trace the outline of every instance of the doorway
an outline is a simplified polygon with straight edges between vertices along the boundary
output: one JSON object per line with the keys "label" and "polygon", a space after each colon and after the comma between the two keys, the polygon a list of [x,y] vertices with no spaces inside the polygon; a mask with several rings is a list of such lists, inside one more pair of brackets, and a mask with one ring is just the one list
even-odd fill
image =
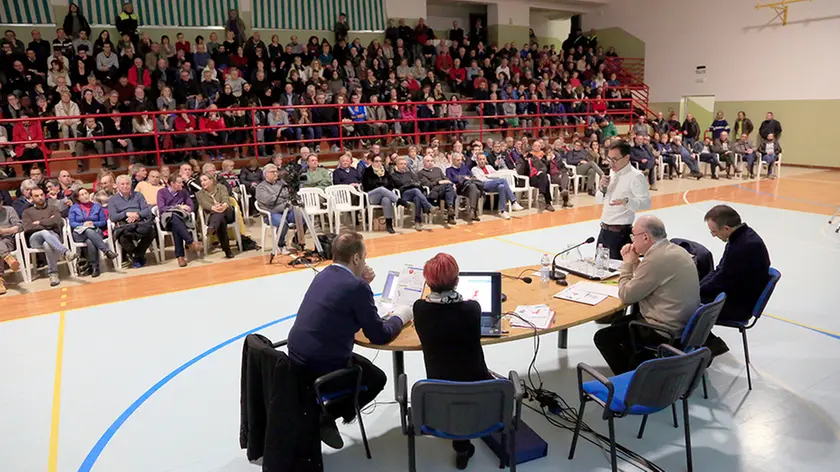
{"label": "doorway", "polygon": [[[473,47],[480,41],[487,45],[488,36],[487,27],[487,13],[469,13],[469,27],[468,31],[470,42]],[[480,24],[480,28],[476,26]]]}

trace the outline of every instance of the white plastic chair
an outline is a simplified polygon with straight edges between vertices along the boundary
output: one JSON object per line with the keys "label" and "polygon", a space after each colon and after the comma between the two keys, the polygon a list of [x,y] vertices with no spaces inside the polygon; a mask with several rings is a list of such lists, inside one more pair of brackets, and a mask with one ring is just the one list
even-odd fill
{"label": "white plastic chair", "polygon": [[[35,255],[40,253],[43,254],[44,250],[30,247],[29,242],[24,233],[22,232],[16,234],[17,240],[17,251],[21,256],[19,260],[21,262],[24,280],[25,283],[31,283],[33,279],[31,271],[37,267],[35,260]],[[70,248],[68,241],[68,234],[65,226],[62,226],[62,233],[59,237],[65,247]],[[76,269],[73,264],[68,263],[68,268],[72,276],[75,277]],[[66,262],[59,259],[59,263]]]}
{"label": "white plastic chair", "polygon": [[20,272],[24,283],[30,283],[32,279],[31,280],[31,275],[27,269],[26,260],[24,256],[18,235],[23,233],[19,233],[14,236],[15,240],[15,248],[10,254],[19,262],[20,266],[19,272]]}
{"label": "white plastic chair", "polygon": [[[68,247],[72,251],[76,252],[80,250],[87,251],[87,246],[85,242],[76,242],[72,237],[72,230],[70,226],[69,219],[65,218],[65,231]],[[74,264],[70,264],[71,273],[74,277],[78,275],[78,267]],[[116,259],[112,261],[115,271],[119,269]],[[105,243],[111,248],[110,238],[104,238]],[[100,252],[100,262],[107,258]]]}
{"label": "white plastic chair", "polygon": [[[373,232],[373,218],[374,210],[382,210],[384,215],[384,205],[373,204],[370,202],[369,193],[364,193],[364,198],[365,206],[367,209],[367,228],[369,232]],[[393,213],[395,217],[398,215],[397,210],[397,206],[395,202],[392,206],[393,206]]]}
{"label": "white plastic chair", "polygon": [[[157,240],[159,248],[159,261],[165,261],[165,237],[168,236],[173,239],[173,246],[174,244],[173,232],[164,230],[161,223],[159,211],[157,206],[153,206],[152,209],[155,219],[155,225],[157,230],[158,238]],[[189,217],[193,227],[193,229],[189,230],[193,237],[193,241],[198,241],[197,227],[196,225],[194,213],[190,212]]]}
{"label": "white plastic chair", "polygon": [[[522,198],[518,195],[525,195],[528,200],[528,210],[532,209],[536,196],[536,189],[531,187],[528,177],[517,174],[514,170],[500,170],[496,173],[506,179],[512,192],[516,195],[518,200],[522,202]],[[519,187],[516,185],[517,181],[521,182],[524,186]]]}
{"label": "white plastic chair", "polygon": [[[115,262],[115,269],[118,271],[122,269],[123,259],[123,252],[118,239],[114,236],[116,227],[112,221],[108,218],[107,223],[108,234],[109,236],[107,240],[111,248],[117,255]],[[160,251],[158,245],[157,240],[153,240],[149,248],[158,264],[161,264]]]}
{"label": "white plastic chair", "polygon": [[265,241],[265,235],[267,230],[272,236],[271,244],[272,248],[277,239],[279,228],[276,228],[271,225],[271,213],[260,206],[259,202],[255,201],[255,208],[260,216],[261,228],[261,247],[263,251],[267,248]]}
{"label": "white plastic chair", "polygon": [[[766,168],[768,173],[770,169],[768,163],[762,160],[762,155],[756,152],[756,158],[758,166],[758,171],[756,175],[757,179],[761,179],[761,172],[762,168]],[[781,167],[782,161],[782,152],[777,157],[777,160],[772,164],[776,167],[775,172],[776,178],[780,178]]]}
{"label": "white plastic chair", "polygon": [[[201,227],[201,231],[204,250],[205,255],[209,253],[210,244],[207,232],[208,229],[205,221],[204,210],[200,208],[198,209],[199,219],[199,223]],[[239,212],[234,210],[235,219],[234,222],[227,225],[227,229],[233,229],[235,237],[235,242],[241,253],[243,249],[241,234],[239,228],[240,219]]]}
{"label": "white plastic chair", "polygon": [[301,188],[298,193],[305,212],[312,218],[314,223],[315,217],[318,217],[319,222],[322,232],[326,232],[325,219],[331,228],[332,226],[330,221],[329,200],[323,189],[317,188]]}
{"label": "white plastic chair", "polygon": [[245,219],[248,220],[250,217],[250,196],[248,193],[244,184],[239,184],[240,196],[239,198],[240,202],[240,206]]}
{"label": "white plastic chair", "polygon": [[[587,177],[583,175],[578,174],[576,170],[576,166],[565,164],[566,169],[570,171],[569,177],[572,184],[573,193],[577,195],[580,191],[580,188],[585,181]],[[559,198],[559,184],[550,184],[552,197]],[[597,189],[601,178],[600,174],[596,174],[595,179],[595,188]],[[557,194],[555,196],[555,189],[557,190]]]}
{"label": "white plastic chair", "polygon": [[[366,195],[351,185],[333,185],[324,190],[328,198],[328,207],[329,211],[332,216],[331,221],[334,227],[332,232],[337,234],[340,229],[340,217],[341,213],[351,213],[351,221],[355,216],[358,211],[360,216],[364,216]],[[359,200],[358,204],[354,205],[351,200],[355,195]]]}

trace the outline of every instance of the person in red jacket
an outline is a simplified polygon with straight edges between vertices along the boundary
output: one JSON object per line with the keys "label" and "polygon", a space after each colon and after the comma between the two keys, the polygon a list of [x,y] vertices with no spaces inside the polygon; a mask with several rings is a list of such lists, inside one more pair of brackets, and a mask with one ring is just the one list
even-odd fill
{"label": "person in red jacket", "polygon": [[455,58],[452,67],[449,72],[450,86],[455,90],[463,94],[466,90],[466,69],[462,66],[459,58]]}
{"label": "person in red jacket", "polygon": [[[20,143],[15,146],[16,160],[23,161],[45,160],[46,150],[43,141],[44,138],[42,129],[39,123],[28,120],[16,122],[13,128],[13,137],[12,141]],[[32,163],[22,165],[24,174],[28,174],[33,165]],[[23,119],[31,117],[29,112],[24,110],[19,114],[19,118]]]}
{"label": "person in red jacket", "polygon": [[134,86],[141,86],[147,89],[151,87],[151,76],[149,70],[145,67],[143,59],[140,57],[134,57],[134,64],[128,71],[127,75],[128,83]]}
{"label": "person in red jacket", "polygon": [[449,49],[445,47],[441,47],[438,53],[436,60],[436,68],[439,74],[444,77],[448,76],[453,66],[453,60],[450,54]]}
{"label": "person in red jacket", "polygon": [[[214,110],[207,113],[209,114],[199,122],[199,130],[203,131],[202,136],[205,144],[219,146],[226,144],[227,138],[227,133],[225,130],[225,123],[223,118],[217,111],[217,105],[210,105],[207,110]],[[221,154],[220,150],[215,149],[217,156]]]}
{"label": "person in red jacket", "polygon": [[[174,141],[177,143],[182,144],[187,148],[194,148],[198,146],[197,135],[190,132],[198,130],[198,128],[195,117],[188,113],[185,105],[179,105],[179,112],[176,116],[174,123],[175,131],[183,134],[176,134]],[[190,154],[196,154],[196,151],[190,151]]]}

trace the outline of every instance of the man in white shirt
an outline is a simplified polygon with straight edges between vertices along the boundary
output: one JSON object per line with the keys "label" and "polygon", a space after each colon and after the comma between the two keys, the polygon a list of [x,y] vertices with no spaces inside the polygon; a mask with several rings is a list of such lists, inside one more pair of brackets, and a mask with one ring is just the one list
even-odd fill
{"label": "man in white shirt", "polygon": [[611,259],[622,259],[621,248],[631,242],[631,234],[636,212],[651,208],[651,199],[647,180],[642,172],[630,165],[630,154],[631,146],[627,143],[622,141],[610,147],[607,155],[611,173],[600,180],[600,189],[596,193],[596,202],[604,204],[601,217],[601,227],[597,244],[609,248]]}

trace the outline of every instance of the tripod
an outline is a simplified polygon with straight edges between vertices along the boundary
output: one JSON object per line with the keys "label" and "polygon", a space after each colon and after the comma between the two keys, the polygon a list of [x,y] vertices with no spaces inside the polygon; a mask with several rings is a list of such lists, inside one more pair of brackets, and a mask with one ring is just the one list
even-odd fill
{"label": "tripod", "polygon": [[299,243],[303,248],[305,245],[305,234],[307,230],[313,238],[316,250],[319,254],[323,254],[323,249],[321,244],[314,229],[314,225],[311,217],[299,203],[290,203],[284,210],[282,215],[281,224],[278,228],[269,260],[270,265],[276,256],[280,251],[280,237],[283,233],[283,228],[288,224],[287,219],[290,209],[294,212],[296,232]]}

